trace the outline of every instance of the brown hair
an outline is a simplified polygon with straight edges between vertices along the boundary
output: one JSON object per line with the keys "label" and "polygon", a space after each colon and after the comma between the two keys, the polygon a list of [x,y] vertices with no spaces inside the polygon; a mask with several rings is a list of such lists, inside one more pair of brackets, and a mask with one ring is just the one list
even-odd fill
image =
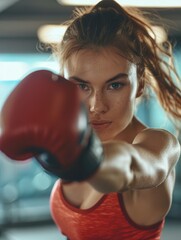
{"label": "brown hair", "polygon": [[152,29],[153,22],[146,17],[145,17],[144,13],[134,8],[124,8],[115,1],[111,0],[103,0],[93,7],[75,10],[73,19],[67,22],[68,26],[62,41],[56,50],[59,57],[62,69],[66,60],[74,53],[82,49],[94,49],[111,46],[116,49],[119,54],[123,55],[128,59],[137,65],[137,72],[140,86],[142,87],[147,86],[152,88],[156,94],[163,108],[174,118],[181,119],[181,91],[177,85],[176,80],[180,81],[180,80],[173,63],[173,57],[171,43],[167,40],[161,44],[156,43],[156,37]]}

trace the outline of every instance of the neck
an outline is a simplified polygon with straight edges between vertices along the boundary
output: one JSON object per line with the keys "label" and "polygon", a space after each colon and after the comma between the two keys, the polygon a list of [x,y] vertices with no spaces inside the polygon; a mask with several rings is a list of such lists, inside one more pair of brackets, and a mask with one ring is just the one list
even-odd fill
{"label": "neck", "polygon": [[121,133],[116,136],[114,140],[119,140],[124,141],[130,143],[132,143],[137,134],[142,130],[146,128],[146,125],[145,125],[134,116],[131,122],[130,123]]}

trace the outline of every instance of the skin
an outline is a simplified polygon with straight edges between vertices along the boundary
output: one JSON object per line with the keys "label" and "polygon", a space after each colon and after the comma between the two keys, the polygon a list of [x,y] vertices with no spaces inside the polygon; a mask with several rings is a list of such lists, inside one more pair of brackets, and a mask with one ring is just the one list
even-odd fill
{"label": "skin", "polygon": [[83,98],[86,103],[89,110],[89,115],[90,123],[97,121],[107,121],[112,123],[107,127],[93,127],[103,142],[111,139],[128,140],[127,138],[136,126],[135,127],[136,122],[133,118],[138,84],[136,78],[136,66],[128,62],[124,58],[112,53],[111,49],[101,50],[100,52],[82,51],[77,54],[74,54],[67,62],[65,70],[65,77],[78,85]]}
{"label": "skin", "polygon": [[[166,215],[170,208],[175,178],[175,173],[174,169],[180,154],[180,147],[176,138],[171,134],[163,130],[149,129],[134,116],[136,101],[143,91],[139,87],[139,80],[137,76],[136,66],[121,56],[117,54],[115,50],[110,47],[96,50],[82,50],[74,54],[67,60],[64,70],[64,77],[76,84],[80,90],[82,97],[88,108],[90,123],[103,143],[104,155],[104,160],[97,172],[87,181],[79,183],[74,182],[63,186],[64,195],[71,204],[82,209],[86,209],[91,207],[102,197],[104,193],[114,192],[118,192],[122,193],[126,208],[129,215],[135,223],[143,225],[150,225],[158,222]],[[105,125],[101,122],[106,121]]]}

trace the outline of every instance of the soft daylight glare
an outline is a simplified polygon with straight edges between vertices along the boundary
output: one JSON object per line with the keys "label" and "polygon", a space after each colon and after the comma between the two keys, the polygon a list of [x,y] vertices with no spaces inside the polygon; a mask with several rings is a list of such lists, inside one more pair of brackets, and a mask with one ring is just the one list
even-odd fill
{"label": "soft daylight glare", "polygon": [[[165,31],[162,27],[156,26],[152,26],[152,29],[155,35],[156,41],[159,45],[160,44],[167,40],[167,35]],[[150,35],[154,35],[153,34],[149,29]]]}
{"label": "soft daylight glare", "polygon": [[[43,43],[55,43],[55,44],[60,42],[64,34],[67,27],[64,25],[44,25],[39,28],[37,33],[39,40]],[[166,33],[161,27],[157,26],[153,26],[152,29],[155,34],[156,39],[157,43],[161,43],[166,40]],[[150,30],[150,35],[154,35],[153,34]]]}
{"label": "soft daylight glare", "polygon": [[44,25],[40,27],[37,32],[38,37],[41,42],[46,43],[56,43],[60,41],[63,36],[66,29],[66,26],[58,25]]}
{"label": "soft daylight glare", "polygon": [[[121,5],[128,6],[146,7],[181,7],[181,1],[177,0],[171,0],[173,1],[167,0],[131,0],[117,0],[116,2],[120,3]],[[101,0],[86,0],[88,1],[82,0],[57,0],[60,4],[71,5],[81,5],[83,6],[88,5],[92,5],[96,4]]]}

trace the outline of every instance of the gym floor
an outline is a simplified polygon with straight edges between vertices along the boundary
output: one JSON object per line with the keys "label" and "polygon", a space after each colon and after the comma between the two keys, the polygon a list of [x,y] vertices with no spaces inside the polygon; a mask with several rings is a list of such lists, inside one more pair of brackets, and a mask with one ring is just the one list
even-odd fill
{"label": "gym floor", "polygon": [[[19,228],[11,228],[1,233],[0,240],[50,240],[65,240],[66,238],[59,233],[55,225],[51,223],[51,224],[40,226],[27,227]],[[162,236],[161,240],[180,240],[181,238],[181,221],[174,221],[168,220],[166,223]]]}

